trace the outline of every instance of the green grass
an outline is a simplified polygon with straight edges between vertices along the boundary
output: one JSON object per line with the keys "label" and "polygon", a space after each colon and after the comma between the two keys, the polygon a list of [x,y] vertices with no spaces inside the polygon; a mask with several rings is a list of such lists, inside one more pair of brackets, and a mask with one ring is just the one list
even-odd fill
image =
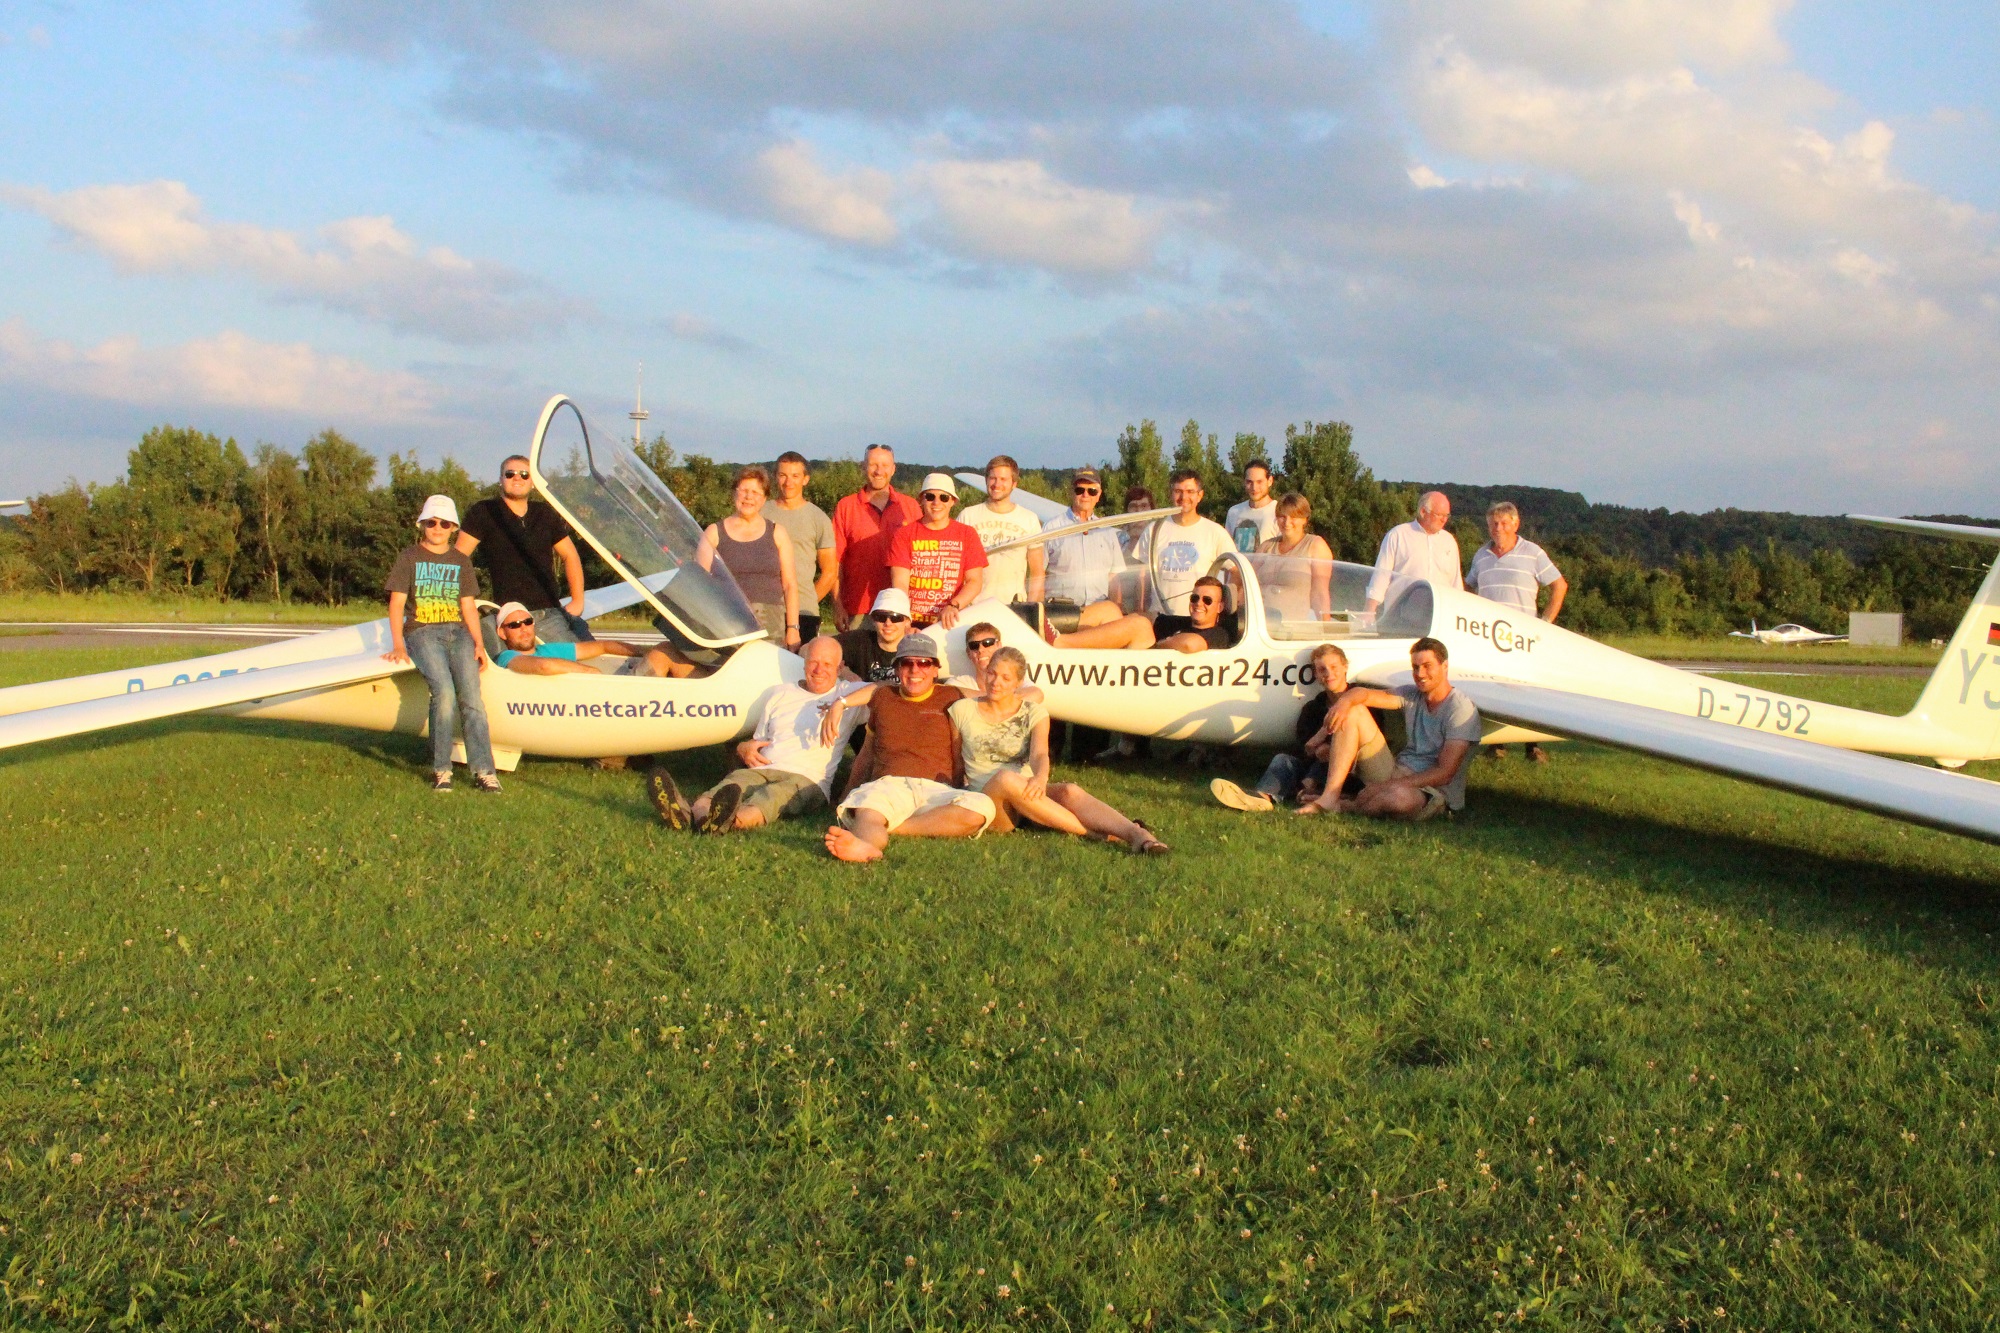
{"label": "green grass", "polygon": [[1773,646],[1725,636],[1702,638],[1656,635],[1605,635],[1601,641],[1625,651],[1658,660],[1677,661],[1737,661],[1779,666],[1795,663],[1809,664],[1935,666],[1942,654],[1927,644],[1909,644],[1896,648],[1857,647],[1844,644]]}
{"label": "green grass", "polygon": [[[738,839],[694,840],[656,827],[633,776],[530,761],[499,799],[423,792],[415,740],[204,718],[0,754],[0,915],[11,942],[0,984],[0,1259],[9,1323],[63,1325],[636,1328],[1140,1327],[1980,1328],[1990,1324],[2000,1229],[1995,849],[1589,746],[1562,746],[1549,766],[1481,761],[1466,821],[1406,828],[1229,815],[1186,770],[1086,774],[1090,787],[1157,826],[1176,851],[1159,861],[1042,835],[898,846],[881,867],[831,865],[810,822]],[[1898,710],[1918,681],[1802,680],[1795,688]],[[113,652],[0,656],[8,680],[105,668]],[[716,755],[678,756],[690,786],[718,772]]]}
{"label": "green grass", "polygon": [[181,598],[130,593],[94,592],[66,594],[46,593],[0,593],[0,622],[107,622],[270,623],[347,624],[382,616],[383,609],[374,603],[328,607],[322,605]]}

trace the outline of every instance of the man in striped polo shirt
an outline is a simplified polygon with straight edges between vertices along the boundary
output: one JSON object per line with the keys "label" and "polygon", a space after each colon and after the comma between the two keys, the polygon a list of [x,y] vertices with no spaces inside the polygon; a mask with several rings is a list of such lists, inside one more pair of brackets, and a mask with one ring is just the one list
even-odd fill
{"label": "man in striped polo shirt", "polygon": [[[1519,536],[1520,518],[1516,505],[1502,500],[1489,507],[1486,517],[1490,540],[1474,554],[1466,578],[1467,590],[1535,618],[1539,591],[1544,585],[1550,589],[1548,603],[1540,618],[1551,623],[1557,618],[1569,585],[1541,546]],[[1527,757],[1536,762],[1546,762],[1546,755],[1539,744],[1529,743]],[[1505,746],[1489,747],[1495,758],[1504,756]]]}

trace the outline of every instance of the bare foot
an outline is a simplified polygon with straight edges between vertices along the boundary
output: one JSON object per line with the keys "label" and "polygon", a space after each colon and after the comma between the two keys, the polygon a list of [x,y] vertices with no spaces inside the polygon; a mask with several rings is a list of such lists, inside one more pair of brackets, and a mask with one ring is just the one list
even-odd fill
{"label": "bare foot", "polygon": [[1328,813],[1328,807],[1321,804],[1316,800],[1311,800],[1303,803],[1295,809],[1294,813],[1303,816],[1310,816]]}
{"label": "bare foot", "polygon": [[831,855],[844,861],[860,863],[882,859],[882,851],[854,834],[843,826],[835,824],[828,829],[824,842]]}

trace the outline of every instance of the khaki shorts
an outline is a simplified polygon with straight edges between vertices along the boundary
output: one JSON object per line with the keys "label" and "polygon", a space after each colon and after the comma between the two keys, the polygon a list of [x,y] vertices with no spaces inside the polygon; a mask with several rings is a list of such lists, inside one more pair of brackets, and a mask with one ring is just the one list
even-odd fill
{"label": "khaki shorts", "polygon": [[1358,775],[1364,784],[1373,785],[1389,780],[1397,770],[1393,754],[1388,745],[1377,736],[1373,751],[1359,751],[1354,763],[1353,772]]}
{"label": "khaki shorts", "polygon": [[724,785],[737,785],[742,791],[742,806],[758,811],[767,825],[784,818],[799,816],[827,806],[827,797],[817,782],[804,775],[773,766],[733,770],[704,795],[711,797]]}
{"label": "khaki shorts", "polygon": [[926,779],[899,777],[885,777],[870,782],[852,791],[841,804],[838,813],[843,817],[853,810],[869,810],[882,816],[891,832],[919,813],[957,806],[977,814],[982,820],[980,834],[996,819],[997,809],[992,799],[981,793],[967,791]]}
{"label": "khaki shorts", "polygon": [[[1424,798],[1424,804],[1420,810],[1409,818],[1409,822],[1422,822],[1441,816],[1449,819],[1454,817],[1454,812],[1449,808],[1448,799],[1443,789],[1432,786],[1423,786],[1418,789]],[[1392,765],[1392,775],[1407,777],[1414,775],[1399,765]]]}

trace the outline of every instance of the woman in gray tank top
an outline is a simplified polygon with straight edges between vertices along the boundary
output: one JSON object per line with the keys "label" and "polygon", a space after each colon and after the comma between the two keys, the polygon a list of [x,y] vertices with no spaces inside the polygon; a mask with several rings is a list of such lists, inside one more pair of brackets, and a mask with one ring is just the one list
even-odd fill
{"label": "woman in gray tank top", "polygon": [[732,486],[734,512],[704,530],[707,545],[717,553],[749,602],[758,621],[774,642],[795,651],[800,645],[798,593],[787,535],[782,528],[760,515],[769,494],[768,475],[762,467],[752,465],[738,471]]}

